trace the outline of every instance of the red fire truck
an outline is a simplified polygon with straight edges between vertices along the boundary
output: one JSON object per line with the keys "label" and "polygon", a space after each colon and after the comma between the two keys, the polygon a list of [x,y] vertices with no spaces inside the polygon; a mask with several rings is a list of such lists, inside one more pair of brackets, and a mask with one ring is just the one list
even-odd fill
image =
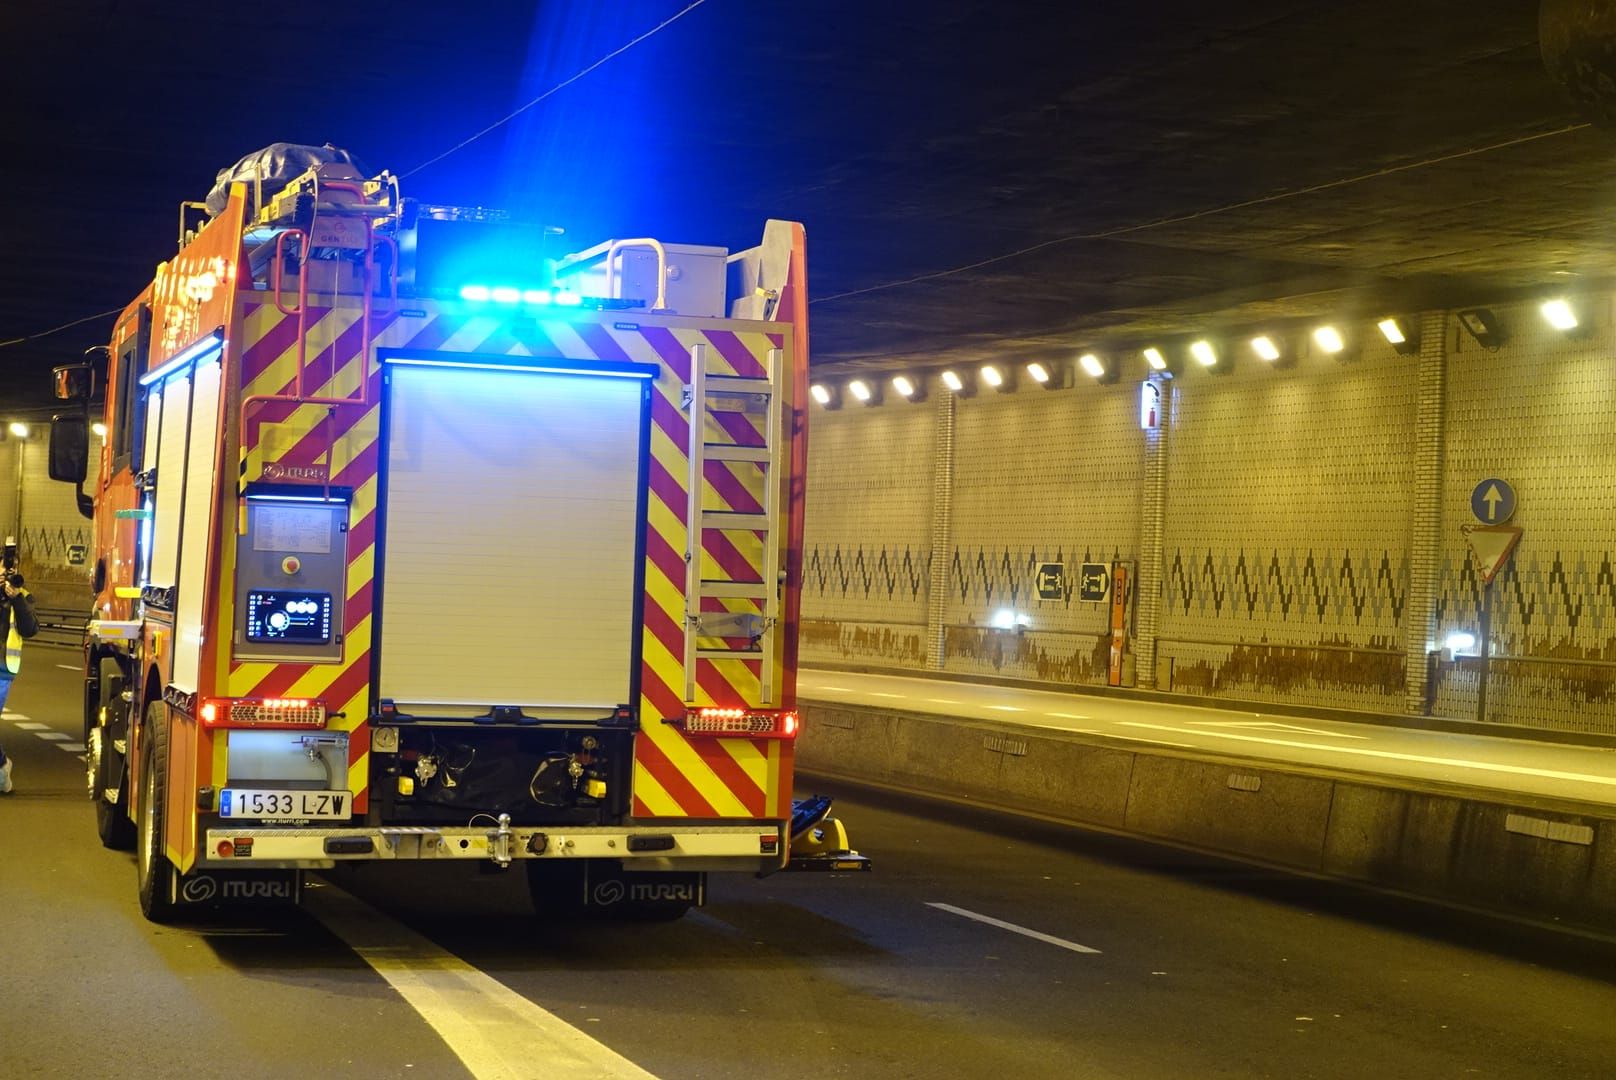
{"label": "red fire truck", "polygon": [[[491,211],[429,206],[401,197],[395,177],[367,178],[342,160],[319,160],[296,176],[238,181],[117,320],[104,371],[76,364],[56,370],[57,396],[86,407],[59,415],[52,429],[52,476],[75,484],[95,530],[94,608],[84,649],[88,780],[103,844],[136,848],[141,909],[157,921],[197,904],[297,897],[301,871],[361,860],[473,860],[525,867],[536,903],[675,915],[702,901],[707,872],[866,868],[821,799],[793,803],[794,696],[802,542],[808,340],[803,227],[771,220],[758,247],[742,252],[632,238],[547,258],[557,230],[524,226]],[[105,379],[105,434],[98,467],[88,468],[88,401]]]}

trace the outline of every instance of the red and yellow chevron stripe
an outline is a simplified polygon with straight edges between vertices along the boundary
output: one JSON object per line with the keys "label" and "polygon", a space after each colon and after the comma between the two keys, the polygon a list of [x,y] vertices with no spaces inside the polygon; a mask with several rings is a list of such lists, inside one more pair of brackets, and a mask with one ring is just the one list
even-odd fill
{"label": "red and yellow chevron stripe", "polygon": [[[369,706],[382,369],[375,350],[548,356],[568,359],[656,363],[661,371],[652,396],[641,679],[641,730],[636,740],[632,807],[638,817],[783,818],[791,811],[792,744],[783,740],[687,736],[661,719],[684,715],[686,704],[761,705],[758,661],[699,661],[696,702],[684,703],[683,636],[689,421],[680,404],[695,344],[706,345],[711,372],[759,377],[771,349],[785,350],[790,371],[792,340],[780,325],[637,315],[633,323],[594,312],[537,320],[520,320],[425,304],[413,310],[372,314],[373,352],[363,358],[361,309],[355,306],[311,307],[303,318],[305,395],[354,398],[356,404],[329,406],[273,401],[249,407],[243,424],[239,465],[242,483],[260,479],[317,480],[352,489],[344,660],[337,664],[231,662],[222,656],[218,682],[229,696],[319,696],[345,715],[335,724],[352,732],[349,769],[356,810],[364,810],[369,766],[366,716]],[[300,318],[248,296],[240,315],[241,397],[290,394],[296,384]],[[703,474],[702,498],[705,508],[758,511],[767,479],[758,465],[708,461]],[[760,582],[763,564],[761,535],[707,533],[701,550],[704,578]],[[707,440],[757,446],[764,441],[759,419],[739,412],[712,414]],[[228,593],[221,599],[217,640],[228,641],[235,617]],[[758,610],[753,601],[729,600],[709,606],[742,612]],[[226,543],[222,582],[234,581],[233,545]],[[223,740],[213,750],[216,770],[224,769]],[[774,681],[790,693],[791,683],[780,669]]]}

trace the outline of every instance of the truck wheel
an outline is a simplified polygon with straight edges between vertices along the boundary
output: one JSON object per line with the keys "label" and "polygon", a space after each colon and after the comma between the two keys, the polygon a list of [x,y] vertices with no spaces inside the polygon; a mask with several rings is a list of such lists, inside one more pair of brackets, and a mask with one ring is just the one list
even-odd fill
{"label": "truck wheel", "polygon": [[138,897],[142,912],[150,921],[161,923],[173,920],[176,908],[174,896],[175,872],[163,851],[164,823],[166,815],[167,777],[162,767],[167,763],[167,721],[166,708],[161,699],[148,703],[145,714],[136,852]]}
{"label": "truck wheel", "polygon": [[89,794],[95,805],[97,832],[103,846],[113,850],[130,850],[135,846],[136,831],[127,811],[130,803],[125,757],[117,751],[116,741],[127,737],[126,703],[122,699],[124,680],[116,662],[103,659],[100,664],[97,714],[89,725],[86,740],[86,760]]}

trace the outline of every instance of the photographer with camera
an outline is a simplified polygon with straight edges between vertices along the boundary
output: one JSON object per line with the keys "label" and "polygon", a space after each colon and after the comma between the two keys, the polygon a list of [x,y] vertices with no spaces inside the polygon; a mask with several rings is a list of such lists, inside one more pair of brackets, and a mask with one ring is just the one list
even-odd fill
{"label": "photographer with camera", "polygon": [[[5,637],[4,659],[0,664],[0,711],[4,708],[12,681],[20,670],[23,639],[33,637],[38,631],[33,599],[24,586],[24,578],[16,572],[17,550],[15,539],[8,537],[4,549],[3,564],[0,568],[0,631]],[[6,794],[12,791],[12,763],[0,745],[0,794]]]}

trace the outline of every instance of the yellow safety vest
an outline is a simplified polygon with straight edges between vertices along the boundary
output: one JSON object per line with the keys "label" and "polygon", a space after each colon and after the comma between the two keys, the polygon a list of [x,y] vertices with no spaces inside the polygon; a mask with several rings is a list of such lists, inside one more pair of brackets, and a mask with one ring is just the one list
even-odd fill
{"label": "yellow safety vest", "polygon": [[14,676],[20,672],[22,648],[22,637],[18,629],[15,617],[8,604],[6,610],[8,629],[5,651],[5,666],[10,675]]}

